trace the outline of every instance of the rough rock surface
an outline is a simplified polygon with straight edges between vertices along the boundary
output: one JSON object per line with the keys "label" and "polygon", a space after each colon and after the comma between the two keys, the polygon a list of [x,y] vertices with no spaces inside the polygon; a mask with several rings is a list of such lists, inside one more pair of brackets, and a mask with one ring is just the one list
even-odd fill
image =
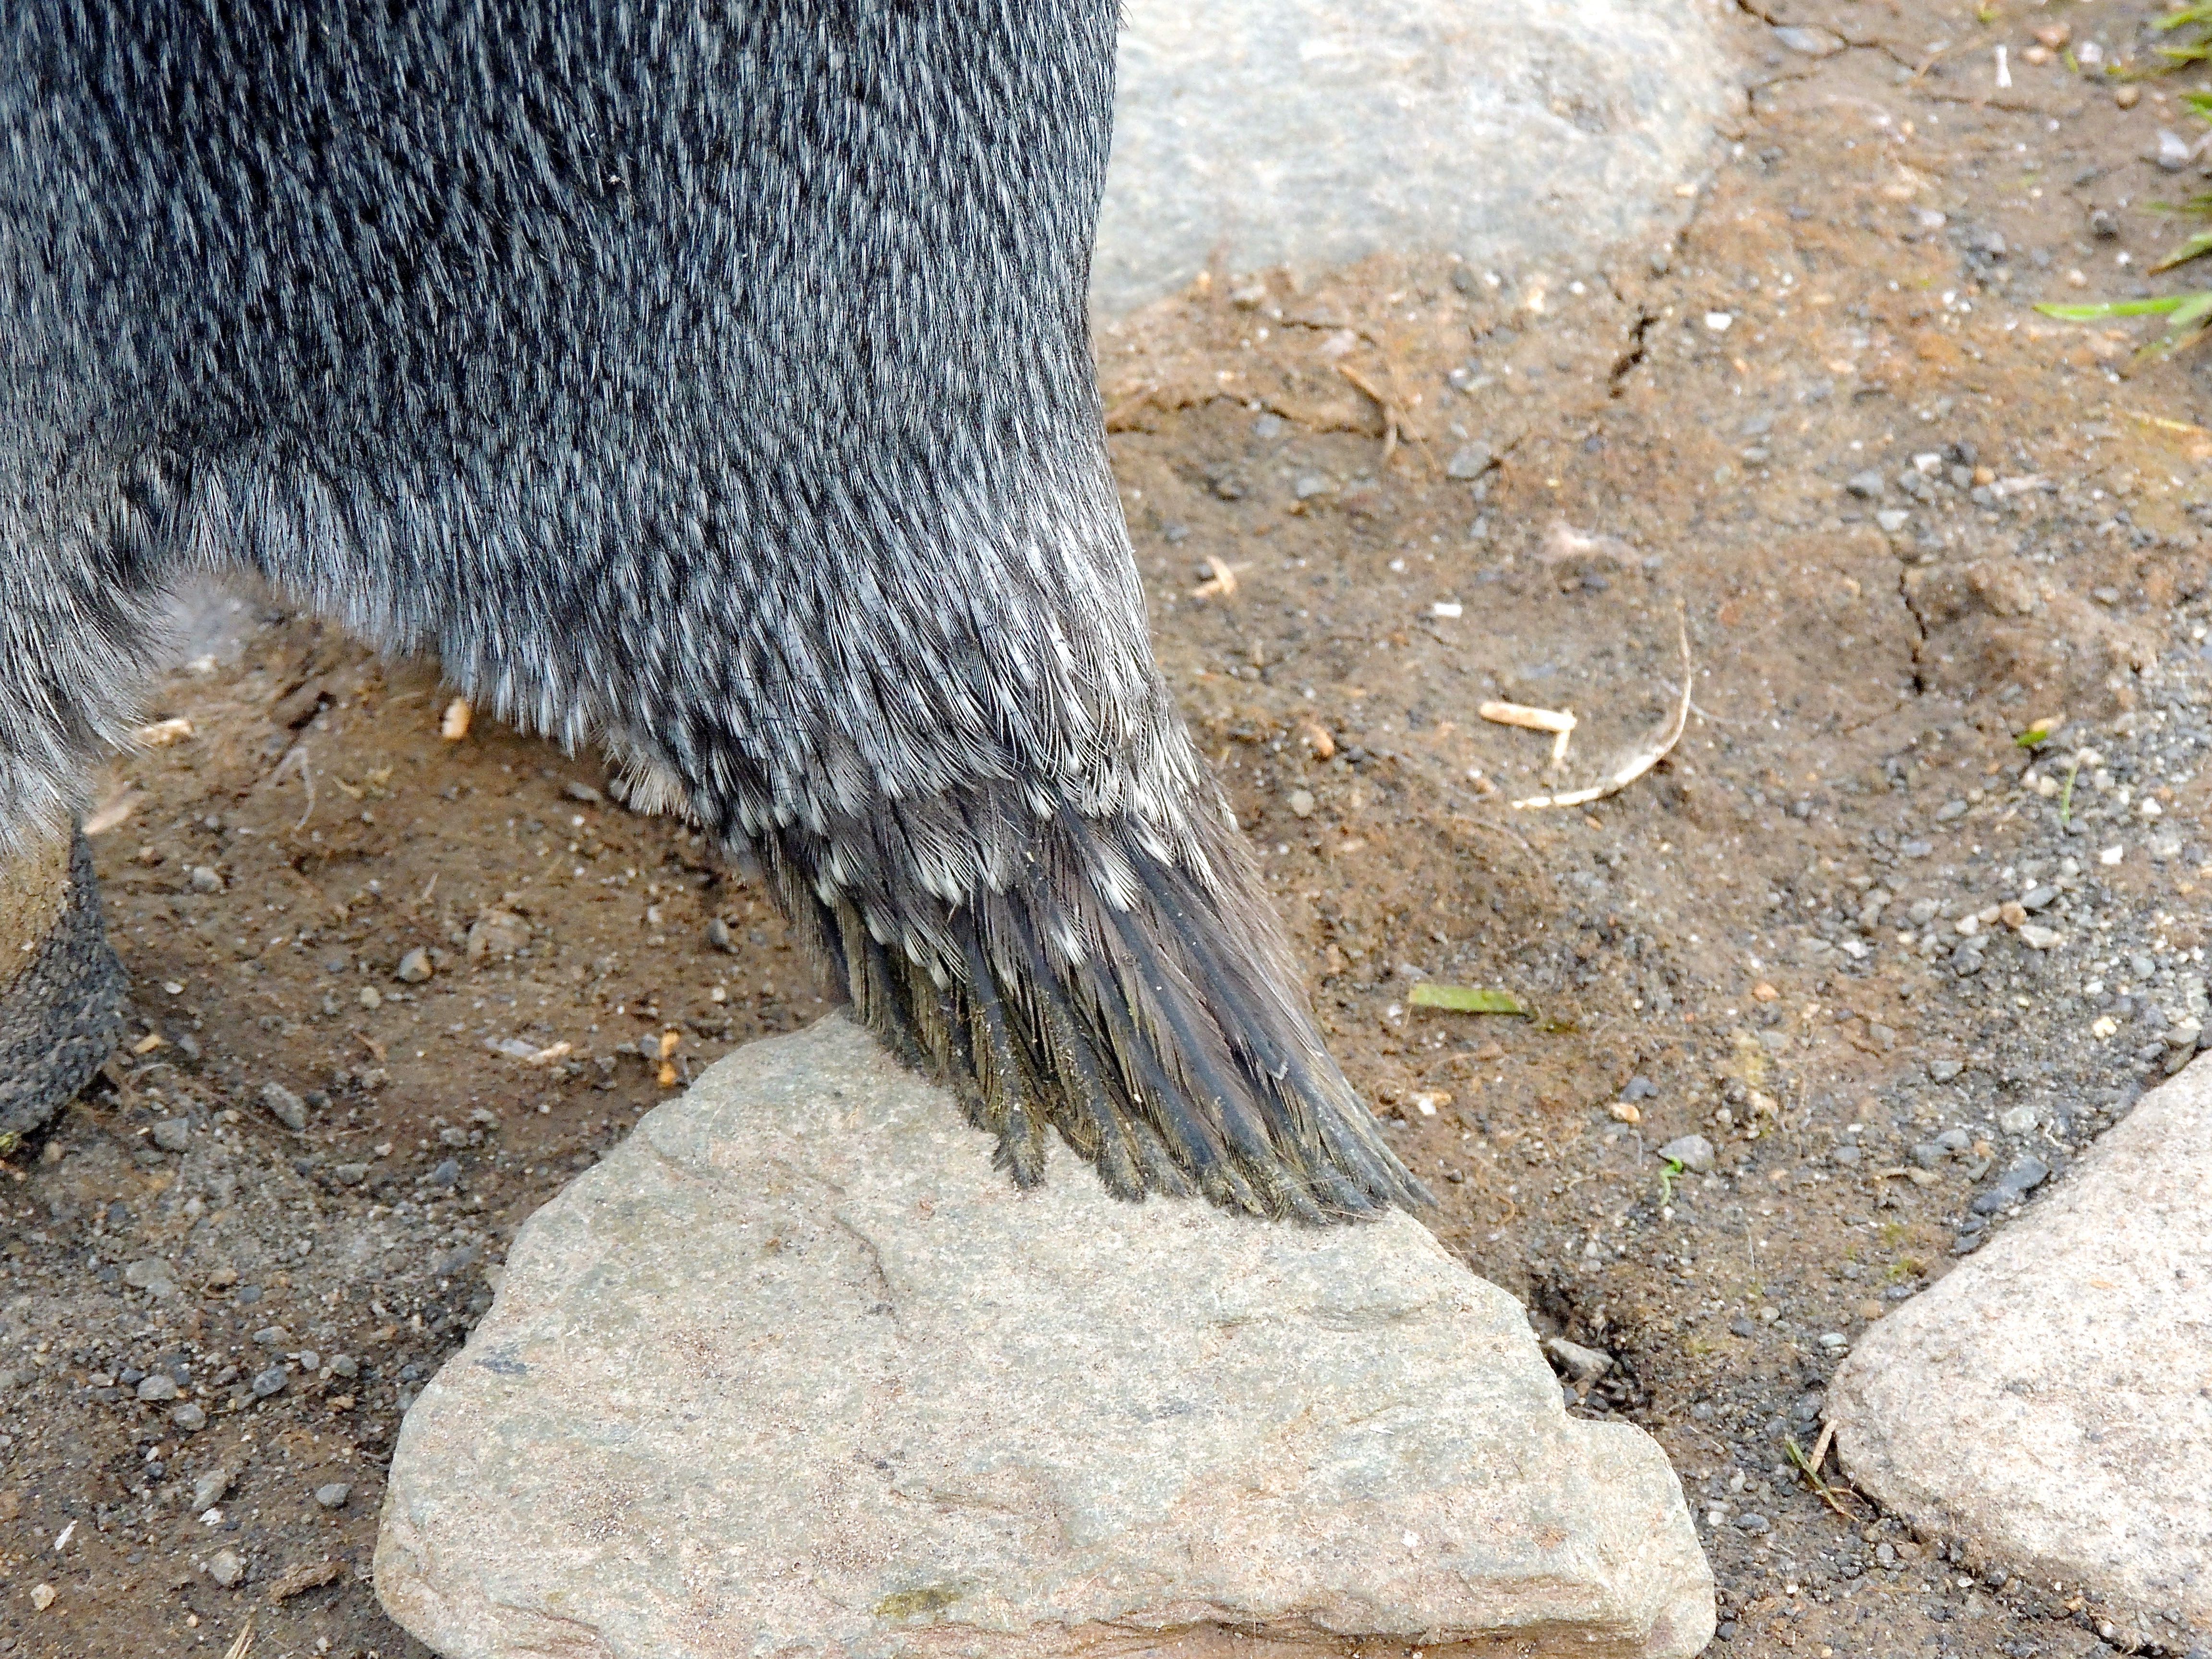
{"label": "rough rock surface", "polygon": [[1729,64],[1703,0],[1130,0],[1120,50],[1117,125],[1092,280],[1096,309],[1113,315],[1181,287],[1218,252],[1230,270],[1340,264],[1382,249],[1457,252],[1478,266],[1505,270],[1628,240],[1685,207],[1674,188],[1697,169],[1727,99]]}
{"label": "rough rock surface", "polygon": [[904,1073],[841,1016],[727,1057],[532,1219],[516,1239],[495,1307],[408,1414],[396,1451],[376,1561],[377,1590],[395,1617],[449,1659],[564,1656],[1203,1654],[1347,1653],[1358,1635],[1518,1654],[1692,1655],[1714,1630],[1711,1579],[1675,1479],[1656,1444],[1630,1426],[1570,1419],[1517,1304],[1469,1273],[1410,1218],[1328,1231],[1255,1224],[1193,1203],[1119,1204],[1064,1152],[1042,1190],[1015,1192],[948,1097]]}
{"label": "rough rock surface", "polygon": [[1844,1468],[1855,1481],[1925,1533],[1963,1540],[1973,1558],[2104,1595],[2124,1608],[2172,1609],[2212,1637],[2212,1507],[2204,1500],[2203,1470],[2212,1462],[2212,1065],[2199,1061],[2144,1098],[2032,1212],[1931,1288],[1871,1328],[1835,1378],[1828,1404]]}

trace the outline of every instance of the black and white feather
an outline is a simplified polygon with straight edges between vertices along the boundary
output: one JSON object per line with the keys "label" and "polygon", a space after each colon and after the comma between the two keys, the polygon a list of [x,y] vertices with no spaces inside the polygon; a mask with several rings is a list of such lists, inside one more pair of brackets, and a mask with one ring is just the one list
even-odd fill
{"label": "black and white feather", "polygon": [[1352,1216],[1421,1196],[1321,1044],[1247,851],[1180,723],[1149,651],[1139,586],[1104,450],[1085,314],[1091,241],[1111,126],[1112,0],[696,0],[692,3],[54,0],[0,11],[0,835],[21,835],[70,811],[88,759],[118,734],[164,595],[186,573],[246,568],[392,651],[432,652],[474,699],[568,745],[602,742],[639,781],[754,860],[874,1030],[959,1094],[1019,1181],[1036,1180],[1057,1133],[1123,1194],[1188,1190],[1267,1215]]}

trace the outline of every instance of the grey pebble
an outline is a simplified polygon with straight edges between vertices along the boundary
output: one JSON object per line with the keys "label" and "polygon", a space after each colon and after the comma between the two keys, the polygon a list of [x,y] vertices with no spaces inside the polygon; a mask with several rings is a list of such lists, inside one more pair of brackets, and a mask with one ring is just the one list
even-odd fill
{"label": "grey pebble", "polygon": [[434,1188],[450,1188],[459,1182],[460,1170],[457,1160],[449,1158],[443,1160],[432,1170],[427,1178],[428,1185]]}
{"label": "grey pebble", "polygon": [[131,1287],[149,1291],[157,1296],[167,1295],[175,1288],[173,1269],[164,1258],[146,1258],[128,1264],[123,1272],[124,1282]]}
{"label": "grey pebble", "polygon": [[341,1185],[354,1186],[361,1184],[366,1178],[369,1166],[365,1163],[349,1163],[333,1166],[332,1176]]}
{"label": "grey pebble", "polygon": [[207,1417],[204,1409],[196,1403],[187,1401],[178,1406],[171,1413],[170,1419],[173,1426],[181,1432],[189,1433],[197,1431],[206,1425]]}
{"label": "grey pebble", "polygon": [[266,1398],[281,1392],[288,1381],[286,1373],[281,1366],[273,1366],[255,1375],[251,1382],[252,1392],[258,1397]]}
{"label": "grey pebble", "polygon": [[2032,1133],[2038,1126],[2039,1115],[2036,1108],[2023,1105],[2007,1109],[1998,1116],[1998,1125],[2007,1134],[2023,1135]]}
{"label": "grey pebble", "polygon": [[1657,1087],[1647,1077],[1640,1075],[1632,1076],[1621,1091],[1620,1099],[1632,1102],[1656,1097],[1659,1093]]}
{"label": "grey pebble", "polygon": [[411,984],[421,983],[431,978],[434,970],[427,950],[419,946],[404,952],[395,971],[395,977],[404,982]]}
{"label": "grey pebble", "polygon": [[218,1468],[205,1472],[197,1478],[192,1487],[192,1511],[196,1516],[220,1501],[228,1491],[234,1478],[234,1473],[227,1468]]}
{"label": "grey pebble", "polygon": [[191,1144],[191,1125],[188,1119],[174,1118],[158,1121],[152,1129],[152,1139],[156,1146],[166,1152],[181,1153],[188,1151]]}
{"label": "grey pebble", "polygon": [[306,1107],[300,1096],[281,1084],[270,1082],[263,1085],[259,1097],[261,1103],[267,1111],[285,1127],[295,1133],[303,1133],[307,1127]]}
{"label": "grey pebble", "polygon": [[207,1565],[208,1574],[219,1586],[228,1589],[235,1586],[244,1577],[245,1568],[243,1561],[234,1550],[224,1547],[210,1558]]}
{"label": "grey pebble", "polygon": [[2023,908],[2030,912],[2038,912],[2046,908],[2059,896],[2059,890],[2054,886],[2039,885],[2022,894],[2018,901]]}
{"label": "grey pebble", "polygon": [[1910,1156],[1914,1164],[1922,1169],[1934,1169],[1943,1162],[1947,1156],[1946,1149],[1932,1142],[1924,1142],[1915,1145],[1911,1150]]}
{"label": "grey pebble", "polygon": [[1554,1336],[1545,1340],[1543,1349],[1559,1367],[1579,1383],[1593,1382],[1612,1367],[1614,1359],[1609,1354]]}
{"label": "grey pebble", "polygon": [[1480,442],[1473,442],[1463,446],[1455,452],[1447,463],[1446,476],[1455,480],[1473,480],[1481,476],[1490,466],[1492,458],[1489,446]]}
{"label": "grey pebble", "polygon": [[1320,495],[1334,492],[1336,487],[1328,477],[1321,473],[1310,471],[1298,474],[1293,480],[1292,489],[1295,498],[1302,501]]}
{"label": "grey pebble", "polygon": [[1790,51],[1817,58],[1831,56],[1843,50],[1845,43],[1838,37],[1820,28],[1796,26],[1776,27],[1773,33],[1777,42]]}
{"label": "grey pebble", "polygon": [[1852,476],[1846,483],[1846,488],[1853,495],[1869,500],[1879,499],[1886,493],[1887,483],[1881,472],[1875,469],[1868,469]]}
{"label": "grey pebble", "polygon": [[189,884],[194,891],[204,894],[218,893],[223,890],[224,884],[222,877],[213,867],[203,866],[195,867],[190,872]]}
{"label": "grey pebble", "polygon": [[1923,839],[1911,839],[1901,843],[1899,849],[1899,854],[1905,858],[1916,860],[1928,857],[1933,851],[1932,843]]}
{"label": "grey pebble", "polygon": [[1656,1154],[1661,1159],[1680,1163],[1685,1169],[1701,1175],[1711,1173],[1714,1166],[1715,1151],[1711,1142],[1701,1134],[1689,1134],[1672,1140],[1659,1149]]}
{"label": "grey pebble", "polygon": [[1733,1523],[1738,1529],[1753,1535],[1765,1534],[1771,1529],[1771,1523],[1765,1516],[1756,1512],[1747,1511],[1735,1517]]}
{"label": "grey pebble", "polygon": [[1838,1146],[1832,1150],[1831,1157],[1835,1163],[1848,1167],[1856,1167],[1862,1161],[1863,1154],[1861,1148],[1855,1144],[1844,1143]]}
{"label": "grey pebble", "polygon": [[1954,1155],[1964,1154],[1972,1146],[1972,1137],[1962,1128],[1954,1127],[1943,1131],[1935,1137],[1935,1144],[1945,1152]]}
{"label": "grey pebble", "polygon": [[358,1375],[358,1362],[348,1355],[341,1353],[333,1355],[329,1361],[329,1369],[333,1376],[343,1378],[350,1379]]}
{"label": "grey pebble", "polygon": [[351,1494],[349,1484],[343,1482],[331,1482],[316,1488],[313,1496],[318,1504],[325,1509],[335,1510],[343,1506]]}
{"label": "grey pebble", "polygon": [[261,1328],[253,1333],[253,1340],[260,1345],[275,1347],[281,1347],[288,1345],[290,1340],[289,1333],[283,1326],[273,1324]]}
{"label": "grey pebble", "polygon": [[734,952],[736,946],[733,933],[723,918],[717,916],[709,920],[706,931],[708,945],[714,949],[726,952]]}
{"label": "grey pebble", "polygon": [[458,1276],[475,1264],[480,1254],[479,1247],[472,1243],[457,1247],[437,1256],[431,1263],[432,1277],[447,1279]]}
{"label": "grey pebble", "polygon": [[1895,534],[1903,529],[1910,516],[1906,510],[1895,508],[1884,508],[1877,511],[1875,515],[1877,525],[1886,533]]}
{"label": "grey pebble", "polygon": [[179,1398],[180,1391],[174,1379],[164,1374],[157,1372],[148,1376],[139,1382],[136,1389],[137,1398],[143,1401],[161,1402],[173,1401]]}
{"label": "grey pebble", "polygon": [[1965,1070],[1962,1062],[1950,1059],[1938,1059],[1929,1062],[1928,1068],[1930,1078],[1936,1082],[1943,1083],[1955,1079]]}

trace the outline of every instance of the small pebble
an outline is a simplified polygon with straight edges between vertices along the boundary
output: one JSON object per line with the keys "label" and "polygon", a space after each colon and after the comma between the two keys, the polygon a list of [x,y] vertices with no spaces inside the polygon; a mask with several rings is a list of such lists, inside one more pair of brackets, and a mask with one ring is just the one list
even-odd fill
{"label": "small pebble", "polygon": [[285,1127],[295,1133],[304,1132],[307,1127],[306,1107],[301,1097],[283,1085],[271,1082],[262,1085],[259,1097],[261,1103],[267,1111]]}
{"label": "small pebble", "polygon": [[216,1552],[207,1562],[207,1573],[220,1587],[229,1589],[239,1583],[244,1576],[244,1562],[235,1551],[227,1547]]}
{"label": "small pebble", "polygon": [[157,1295],[165,1295],[174,1290],[174,1273],[169,1262],[161,1258],[147,1258],[127,1264],[124,1271],[124,1283],[132,1288],[147,1290]]}
{"label": "small pebble", "polygon": [[191,1143],[191,1124],[188,1119],[174,1118],[156,1122],[152,1131],[152,1139],[156,1146],[165,1152],[181,1153],[189,1150]]}
{"label": "small pebble", "polygon": [[1543,1346],[1546,1352],[1559,1367],[1577,1382],[1587,1383],[1595,1382],[1613,1365],[1613,1358],[1608,1354],[1556,1336],[1546,1339]]}
{"label": "small pebble", "polygon": [[1939,1083],[1948,1083],[1960,1076],[1964,1069],[1963,1063],[1954,1059],[1938,1059],[1929,1061],[1928,1068],[1931,1079]]}
{"label": "small pebble", "polygon": [[287,1384],[287,1374],[281,1366],[273,1366],[255,1375],[252,1380],[250,1386],[254,1395],[260,1398],[268,1398],[282,1391]]}
{"label": "small pebble", "polygon": [[395,975],[401,981],[410,984],[422,983],[432,977],[434,970],[427,949],[419,946],[407,951],[400,959]]}
{"label": "small pebble", "polygon": [[1715,1151],[1710,1140],[1701,1134],[1690,1134],[1670,1141],[1658,1150],[1657,1156],[1663,1160],[1679,1163],[1686,1170],[1700,1175],[1710,1174],[1714,1168]]}
{"label": "small pebble", "polygon": [[30,1592],[30,1599],[36,1611],[43,1612],[51,1607],[57,1598],[57,1592],[50,1583],[41,1583],[33,1587]]}
{"label": "small pebble", "polygon": [[1455,452],[1447,463],[1446,474],[1449,478],[1465,481],[1480,477],[1491,465],[1493,455],[1487,445],[1479,442],[1466,444]]}
{"label": "small pebble", "polygon": [[194,1432],[204,1427],[208,1419],[204,1409],[196,1403],[187,1401],[178,1406],[171,1413],[170,1419],[173,1426],[185,1434]]}
{"label": "small pebble", "polygon": [[173,1401],[179,1398],[180,1391],[175,1381],[167,1375],[156,1372],[148,1376],[137,1383],[136,1391],[137,1398],[143,1401],[161,1402]]}
{"label": "small pebble", "polygon": [[197,1478],[192,1487],[192,1513],[197,1515],[216,1504],[228,1492],[234,1476],[230,1469],[219,1468],[207,1471]]}
{"label": "small pebble", "polygon": [[190,873],[189,884],[194,891],[204,894],[218,893],[224,890],[222,877],[213,867],[202,866],[194,867]]}
{"label": "small pebble", "polygon": [[1310,817],[1316,810],[1316,797],[1309,791],[1302,788],[1292,791],[1288,798],[1288,805],[1293,816],[1301,819]]}
{"label": "small pebble", "polygon": [[363,986],[359,994],[358,1000],[360,1006],[366,1009],[374,1011],[380,1006],[383,997],[374,986]]}
{"label": "small pebble", "polygon": [[316,1488],[313,1494],[316,1503],[325,1510],[335,1510],[344,1506],[350,1494],[349,1484],[343,1482],[331,1482]]}

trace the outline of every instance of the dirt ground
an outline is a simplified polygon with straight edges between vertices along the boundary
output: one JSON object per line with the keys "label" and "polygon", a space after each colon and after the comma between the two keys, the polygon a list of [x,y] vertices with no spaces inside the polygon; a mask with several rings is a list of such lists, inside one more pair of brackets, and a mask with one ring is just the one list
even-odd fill
{"label": "dirt ground", "polygon": [[[2198,187],[2143,161],[2195,79],[2149,82],[2125,108],[2109,85],[2028,56],[2033,28],[2062,21],[2111,59],[2145,51],[2142,4],[1922,6],[1843,0],[1735,16],[1749,100],[1695,187],[1686,231],[1576,268],[1482,271],[1437,258],[1306,281],[1225,271],[1099,339],[1113,451],[1166,671],[1267,862],[1335,1049],[1442,1202],[1438,1233],[1553,1333],[1614,1357],[1574,1408],[1644,1425],[1673,1456],[1715,1563],[1729,1652],[2063,1655],[2212,1642],[2154,1607],[2111,1607],[1912,1534],[1845,1488],[1825,1501],[1790,1462],[1816,1436],[1824,1382],[1857,1333],[2008,1221],[1971,1208],[2023,1154],[2062,1169],[2187,1054],[2203,994],[2211,358],[2137,362],[2135,335],[2042,320],[2035,300],[2129,294],[2177,229],[2149,205]],[[434,666],[389,665],[266,599],[199,619],[201,656],[155,687],[146,713],[191,730],[113,767],[96,846],[113,936],[136,987],[130,1045],[93,1091],[0,1175],[0,1654],[231,1654],[250,1620],[252,1659],[424,1653],[379,1611],[368,1577],[384,1468],[401,1409],[488,1304],[513,1230],[701,1065],[826,1006],[765,902],[681,826],[611,803],[600,769],[483,720],[449,743]],[[1666,720],[1681,688],[1681,629],[1696,666],[1687,732],[1655,773],[1586,807],[1515,810],[1548,785],[1549,738],[1479,719],[1492,697],[1576,711],[1568,787]],[[1422,980],[1510,989],[1532,1019],[1416,1011]],[[1656,1156],[1691,1133],[1714,1148],[1709,1174]]]}

